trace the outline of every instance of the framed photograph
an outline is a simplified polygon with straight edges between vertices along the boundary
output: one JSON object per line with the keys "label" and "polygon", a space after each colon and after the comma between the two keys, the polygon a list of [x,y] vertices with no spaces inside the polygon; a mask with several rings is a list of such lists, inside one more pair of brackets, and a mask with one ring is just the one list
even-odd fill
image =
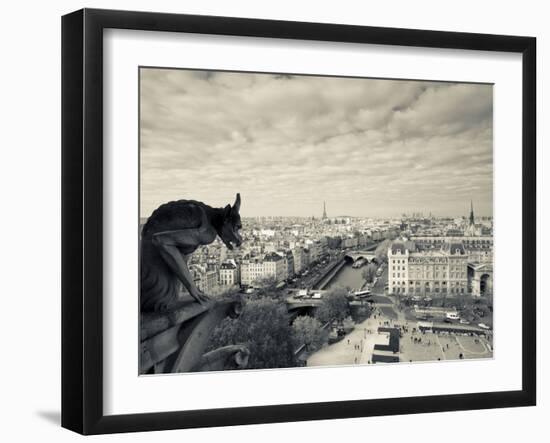
{"label": "framed photograph", "polygon": [[523,406],[536,404],[536,229],[535,82],[536,39],[523,37],[219,17],[84,9],[62,17],[62,270],[62,426],[83,434],[93,434]]}

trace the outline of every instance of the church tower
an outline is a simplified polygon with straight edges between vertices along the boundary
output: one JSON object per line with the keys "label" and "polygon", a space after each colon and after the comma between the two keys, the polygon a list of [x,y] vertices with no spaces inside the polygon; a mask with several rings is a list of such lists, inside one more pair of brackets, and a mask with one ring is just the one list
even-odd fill
{"label": "church tower", "polygon": [[479,235],[479,234],[475,225],[475,221],[473,205],[473,201],[471,199],[471,207],[469,219],[469,223],[464,233],[465,236],[474,236]]}

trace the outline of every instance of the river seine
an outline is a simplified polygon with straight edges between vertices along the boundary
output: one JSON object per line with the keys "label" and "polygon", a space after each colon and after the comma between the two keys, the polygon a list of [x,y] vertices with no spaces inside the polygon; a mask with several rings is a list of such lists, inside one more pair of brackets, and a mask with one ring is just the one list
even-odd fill
{"label": "river seine", "polygon": [[364,268],[359,268],[353,269],[351,263],[346,263],[330,282],[326,285],[324,289],[332,289],[338,287],[354,289],[358,290],[363,284],[364,280],[362,276],[362,272]]}

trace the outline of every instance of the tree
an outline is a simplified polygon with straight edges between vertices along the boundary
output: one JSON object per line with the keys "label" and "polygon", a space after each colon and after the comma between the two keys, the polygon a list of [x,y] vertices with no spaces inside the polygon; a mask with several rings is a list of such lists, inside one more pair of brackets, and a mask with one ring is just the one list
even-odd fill
{"label": "tree", "polygon": [[297,349],[300,345],[305,345],[308,352],[313,352],[321,348],[328,340],[328,331],[323,329],[321,323],[317,319],[307,316],[301,316],[296,318],[292,326],[294,345]]}
{"label": "tree", "polygon": [[486,296],[487,301],[487,305],[490,310],[492,311],[493,309],[493,294],[492,290],[488,292]]}
{"label": "tree", "polygon": [[370,304],[368,303],[366,304],[356,308],[351,311],[352,318],[355,323],[360,323],[369,318],[372,312],[372,308]]}
{"label": "tree", "polygon": [[465,309],[466,305],[467,298],[465,294],[461,293],[458,293],[455,299],[455,303],[458,310],[460,311],[464,309]]}
{"label": "tree", "polygon": [[295,366],[293,334],[290,324],[290,318],[284,303],[269,299],[247,301],[240,316],[236,319],[227,318],[213,331],[207,351],[213,350],[223,346],[238,344],[245,344],[251,352],[247,368],[254,369],[290,367]]}
{"label": "tree", "polygon": [[254,286],[258,288],[267,290],[271,290],[275,289],[278,283],[277,279],[273,276],[265,276],[267,277],[262,277],[255,280],[253,284],[254,284]]}
{"label": "tree", "polygon": [[349,302],[347,298],[347,293],[345,289],[338,288],[324,294],[321,305],[317,308],[315,316],[323,324],[327,322],[334,321],[341,323],[349,314]]}
{"label": "tree", "polygon": [[277,290],[278,280],[273,276],[268,276],[266,277],[260,278],[254,281],[254,286],[259,290],[255,293],[257,297],[263,297],[268,295],[272,296],[276,296],[278,291]]}
{"label": "tree", "polygon": [[372,283],[374,280],[376,274],[377,268],[377,266],[373,263],[369,263],[366,268],[363,269],[362,274],[363,279],[368,283]]}
{"label": "tree", "polygon": [[375,251],[375,256],[377,260],[381,263],[383,262],[387,262],[387,252],[392,243],[392,241],[388,239],[386,239],[381,242],[377,247]]}

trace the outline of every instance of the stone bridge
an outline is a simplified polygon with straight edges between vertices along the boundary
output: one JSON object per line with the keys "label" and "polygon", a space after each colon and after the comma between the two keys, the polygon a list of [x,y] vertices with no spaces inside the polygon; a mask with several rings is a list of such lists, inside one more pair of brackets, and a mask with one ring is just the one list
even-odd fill
{"label": "stone bridge", "polygon": [[378,264],[374,251],[349,251],[344,255],[344,259],[348,261],[350,261],[354,263],[361,258],[365,259],[366,260],[368,264],[369,263],[373,262]]}

